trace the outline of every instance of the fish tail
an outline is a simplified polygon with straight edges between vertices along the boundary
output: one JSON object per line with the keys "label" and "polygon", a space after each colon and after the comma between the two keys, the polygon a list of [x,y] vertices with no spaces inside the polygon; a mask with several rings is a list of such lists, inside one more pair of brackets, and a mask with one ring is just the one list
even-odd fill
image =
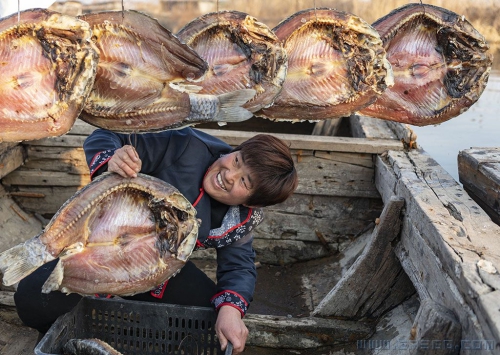
{"label": "fish tail", "polygon": [[49,261],[54,260],[54,258],[48,251],[45,245],[41,242],[39,238],[34,238],[11,248],[5,251],[0,254],[0,270],[3,274],[3,284],[7,286],[13,285],[36,270],[39,267]]}
{"label": "fish tail", "polygon": [[61,284],[63,279],[64,269],[61,260],[59,260],[56,265],[56,266],[52,272],[49,276],[46,281],[42,287],[42,293],[50,293],[51,291],[58,290]]}
{"label": "fish tail", "polygon": [[221,122],[240,122],[249,119],[253,116],[253,113],[246,109],[240,106],[245,104],[255,96],[256,91],[252,89],[242,89],[244,90],[239,90],[228,93],[218,95],[218,99],[220,104],[220,108],[215,120]]}

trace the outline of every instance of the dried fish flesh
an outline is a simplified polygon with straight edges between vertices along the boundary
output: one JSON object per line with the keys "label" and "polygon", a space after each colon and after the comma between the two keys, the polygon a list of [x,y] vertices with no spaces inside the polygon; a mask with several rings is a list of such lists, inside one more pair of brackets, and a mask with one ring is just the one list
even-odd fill
{"label": "dried fish flesh", "polygon": [[256,115],[275,120],[287,120],[291,121],[328,119],[346,116],[372,103],[388,86],[392,85],[392,72],[378,33],[367,23],[357,16],[344,12],[331,9],[311,9],[298,12],[276,26],[273,31],[283,42],[288,55],[288,69],[283,88],[272,106],[260,110]]}
{"label": "dried fish flesh", "polygon": [[40,266],[59,257],[57,266],[42,288],[45,293],[56,290],[66,293],[78,293],[84,295],[100,294],[131,295],[149,290],[160,284],[178,272],[190,255],[195,245],[198,231],[198,222],[195,217],[196,211],[178,190],[162,180],[141,174],[136,178],[123,178],[113,173],[105,173],[80,190],[61,207],[44,230],[39,235],[0,254],[0,269],[3,273],[4,285],[11,285],[19,281]]}
{"label": "dried fish flesh", "polygon": [[420,126],[442,123],[462,113],[476,102],[486,87],[492,63],[492,56],[488,51],[489,47],[484,38],[465,18],[443,8],[424,4],[409,4],[395,10],[378,20],[373,25],[379,32],[386,48],[388,59],[393,66],[395,85],[378,98],[374,104],[360,111],[364,115]]}
{"label": "dried fish flesh", "polygon": [[121,353],[112,347],[104,341],[96,338],[90,339],[69,339],[63,347],[63,354],[66,355],[122,355]]}
{"label": "dried fish flesh", "polygon": [[276,95],[280,92],[286,75],[287,61],[286,53],[281,42],[267,26],[248,14],[236,11],[222,11],[207,14],[192,21],[177,33],[180,40],[190,46],[208,63],[209,69],[203,80],[199,84],[204,88],[198,93],[217,95],[247,88],[255,89],[257,94],[253,99],[243,106],[252,112],[271,105]]}
{"label": "dried fish flesh", "polygon": [[72,127],[81,110],[94,82],[98,58],[97,50],[92,44],[90,27],[86,22],[69,16],[43,9],[31,9],[19,13],[19,21],[17,13],[0,20],[0,92],[2,98],[0,104],[0,141],[13,142],[57,136],[67,133]]}
{"label": "dried fish flesh", "polygon": [[202,79],[208,69],[207,64],[195,51],[184,44],[168,30],[159,24],[155,19],[136,11],[113,11],[83,15],[79,18],[88,22],[92,29],[94,41],[99,50],[100,57],[94,87],[85,104],[81,119],[95,126],[119,132],[148,132],[166,130],[209,121],[227,122],[244,120],[253,116],[249,111],[240,107],[255,95],[255,90],[242,90],[217,96],[197,94],[201,87],[195,84]]}

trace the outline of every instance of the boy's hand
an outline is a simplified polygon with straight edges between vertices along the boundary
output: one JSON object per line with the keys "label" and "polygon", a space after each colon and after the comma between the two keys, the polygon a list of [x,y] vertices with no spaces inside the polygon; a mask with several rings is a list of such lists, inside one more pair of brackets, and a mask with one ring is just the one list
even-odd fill
{"label": "boy's hand", "polygon": [[126,145],[121,148],[117,149],[114,154],[108,162],[108,171],[117,173],[124,177],[137,177],[137,173],[141,171],[142,163],[134,147],[130,145]]}
{"label": "boy's hand", "polygon": [[233,344],[233,355],[241,353],[244,349],[248,334],[248,330],[241,317],[240,311],[231,306],[222,306],[219,310],[215,327],[217,335],[218,335],[222,350],[226,349],[228,340]]}

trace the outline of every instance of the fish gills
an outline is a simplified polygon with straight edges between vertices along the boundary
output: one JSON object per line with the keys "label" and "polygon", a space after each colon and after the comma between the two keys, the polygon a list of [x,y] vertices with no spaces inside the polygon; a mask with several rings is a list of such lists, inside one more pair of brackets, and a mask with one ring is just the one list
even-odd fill
{"label": "fish gills", "polygon": [[206,62],[190,47],[180,42],[178,38],[148,15],[133,11],[110,11],[79,16],[88,22],[92,29],[94,42],[99,51],[100,57],[93,89],[85,104],[81,119],[95,126],[113,131],[126,133],[135,132],[150,132],[174,129],[207,121],[238,121],[250,118],[252,113],[240,107],[255,95],[254,90],[243,90],[225,96],[199,95],[200,87],[196,84],[205,74],[208,67]]}
{"label": "fish gills", "polygon": [[379,35],[370,25],[357,16],[344,12],[331,9],[311,9],[298,12],[276,26],[273,31],[283,42],[288,55],[288,69],[282,91],[275,100],[273,105],[256,113],[255,115],[275,120],[297,121],[308,120],[314,121],[346,116],[370,104],[392,84],[392,71]]}
{"label": "fish gills", "polygon": [[206,75],[199,84],[203,89],[198,93],[216,95],[243,89],[251,88],[256,90],[256,96],[243,107],[254,113],[264,107],[271,105],[274,99],[281,90],[286,75],[287,63],[287,56],[281,42],[267,26],[248,14],[236,11],[221,11],[204,15],[194,20],[182,28],[177,34],[180,40],[190,46],[208,63],[209,69]]}
{"label": "fish gills", "polygon": [[20,12],[19,21],[17,13],[0,20],[0,94],[2,98],[0,105],[0,141],[13,142],[59,136],[69,131],[80,113],[92,87],[95,77],[98,58],[97,50],[90,41],[91,33],[89,25],[85,22],[69,16],[43,9],[33,9]]}
{"label": "fish gills", "polygon": [[41,290],[46,293],[54,290],[85,295],[100,293],[119,295],[131,295],[149,290],[176,274],[186,262],[195,246],[198,230],[198,222],[195,217],[196,212],[189,202],[172,186],[161,180],[142,174],[137,178],[127,179],[113,173],[105,173],[79,191],[61,207],[41,234],[0,254],[0,268],[4,275],[4,285],[14,284],[48,261],[59,258],[56,268]]}
{"label": "fish gills", "polygon": [[424,4],[409,4],[395,10],[378,20],[373,25],[379,32],[386,48],[388,59],[393,66],[395,85],[378,98],[374,104],[360,111],[363,115],[420,126],[442,123],[462,113],[478,100],[486,86],[492,64],[492,56],[489,52],[489,47],[483,36],[463,17],[443,8]]}

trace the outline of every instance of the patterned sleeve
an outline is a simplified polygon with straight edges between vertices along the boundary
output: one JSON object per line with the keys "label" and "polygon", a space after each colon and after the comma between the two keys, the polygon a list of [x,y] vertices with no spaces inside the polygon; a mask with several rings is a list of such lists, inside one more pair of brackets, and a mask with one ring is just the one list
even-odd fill
{"label": "patterned sleeve", "polygon": [[[217,239],[209,237],[206,242],[212,243],[217,249],[217,294],[210,300],[217,310],[223,306],[228,305],[238,309],[243,317],[247,311],[250,303],[253,299],[256,279],[255,256],[255,252],[252,246],[253,238],[252,231],[262,220],[263,213],[261,209],[249,209],[248,214],[248,218],[241,218],[243,224],[235,225]],[[226,217],[230,219],[231,208]]]}
{"label": "patterned sleeve", "polygon": [[90,172],[91,179],[93,178],[106,171],[107,171],[107,163],[117,149],[123,146],[123,136],[106,130],[97,129],[86,139],[83,146]]}

